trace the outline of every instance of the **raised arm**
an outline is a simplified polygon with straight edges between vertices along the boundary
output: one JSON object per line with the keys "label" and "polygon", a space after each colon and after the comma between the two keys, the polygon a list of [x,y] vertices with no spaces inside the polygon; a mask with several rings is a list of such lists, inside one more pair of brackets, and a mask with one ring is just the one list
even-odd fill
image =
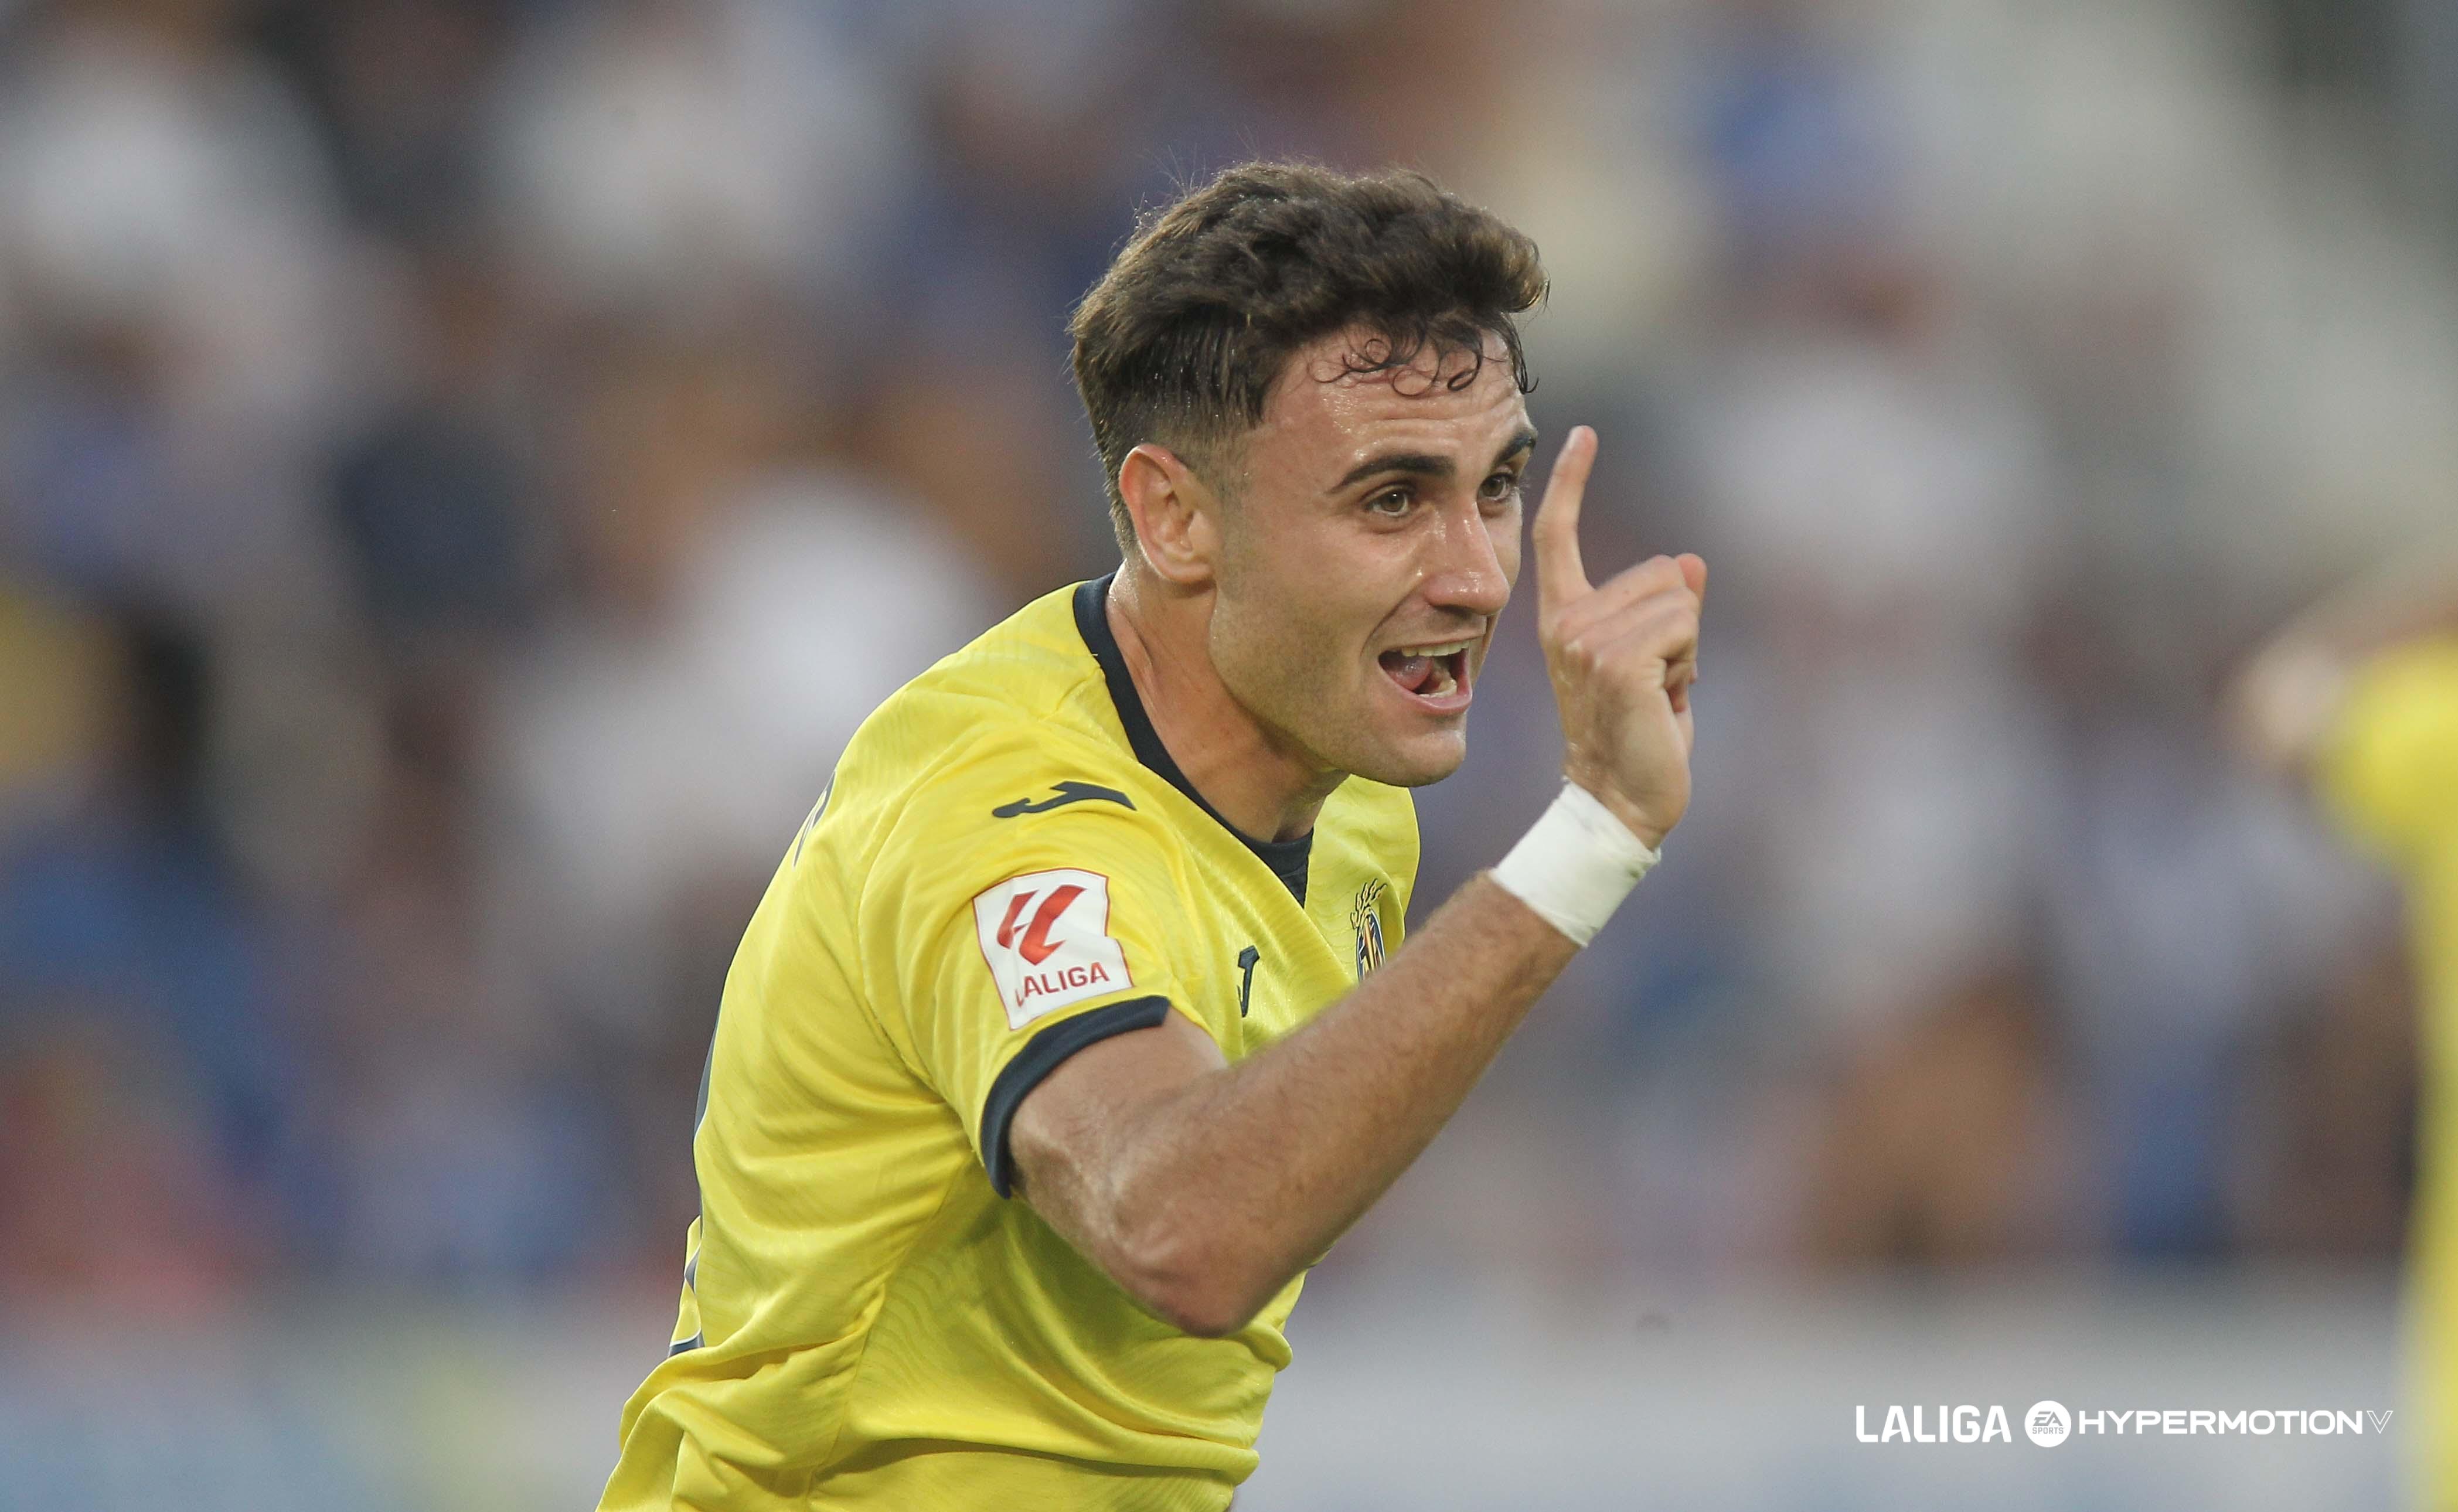
{"label": "raised arm", "polygon": [[[1384,1193],[1452,1114],[1533,1002],[1579,946],[1489,872],[1467,882],[1386,964],[1293,1035],[1232,1067],[1198,1026],[1173,1013],[1157,1027],[1116,1036],[1072,1056],[1027,1097],[1012,1124],[1011,1149],[1022,1193],[1050,1223],[1156,1315],[1195,1335],[1220,1336],[1239,1330]],[[1541,636],[1566,738],[1565,775],[1652,848],[1677,823],[1687,804],[1698,612],[1707,574],[1698,557],[1656,557],[1592,588],[1581,565],[1576,527],[1596,437],[1582,426],[1566,443],[1534,524]]]}
{"label": "raised arm", "polygon": [[2458,633],[2458,553],[2427,553],[2360,579],[2321,600],[2273,635],[2246,663],[2230,692],[2228,715],[2239,743],[2262,766],[2282,776],[2301,776],[2314,760],[2317,748],[2335,720],[2351,673],[2367,657],[2399,642],[2435,633]]}

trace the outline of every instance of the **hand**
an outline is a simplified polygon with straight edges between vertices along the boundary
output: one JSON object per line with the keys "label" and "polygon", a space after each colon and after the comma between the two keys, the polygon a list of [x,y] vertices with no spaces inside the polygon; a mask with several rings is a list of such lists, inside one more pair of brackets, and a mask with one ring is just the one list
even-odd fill
{"label": "hand", "polygon": [[1656,556],[1595,587],[1587,580],[1577,538],[1580,508],[1598,443],[1592,427],[1573,428],[1553,466],[1532,528],[1538,578],[1539,632],[1566,738],[1565,777],[1596,797],[1646,844],[1657,847],[1683,816],[1689,800],[1693,723],[1689,694],[1698,674],[1698,620],[1708,571],[1698,555]]}
{"label": "hand", "polygon": [[2295,777],[2310,765],[2338,716],[2349,677],[2343,659],[2312,637],[2289,633],[2263,649],[2238,676],[2227,696],[2227,722],[2238,746],[2261,768],[2275,776]]}

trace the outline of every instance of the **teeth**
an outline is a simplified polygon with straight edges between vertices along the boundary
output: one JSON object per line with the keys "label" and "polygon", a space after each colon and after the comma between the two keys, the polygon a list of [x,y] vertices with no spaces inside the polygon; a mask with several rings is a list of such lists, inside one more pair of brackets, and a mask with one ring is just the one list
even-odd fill
{"label": "teeth", "polygon": [[1471,644],[1468,640],[1432,646],[1401,648],[1400,653],[1406,656],[1420,656],[1431,658],[1442,658],[1464,651]]}

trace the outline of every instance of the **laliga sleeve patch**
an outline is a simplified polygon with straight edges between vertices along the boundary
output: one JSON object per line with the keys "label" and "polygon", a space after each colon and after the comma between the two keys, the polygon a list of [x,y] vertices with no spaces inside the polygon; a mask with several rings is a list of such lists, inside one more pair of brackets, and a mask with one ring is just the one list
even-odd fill
{"label": "laliga sleeve patch", "polygon": [[1011,1029],[1019,1029],[1056,1008],[1133,985],[1120,943],[1108,934],[1109,882],[1103,874],[1074,869],[1055,869],[1014,877],[980,893],[973,901],[979,945],[997,987]]}

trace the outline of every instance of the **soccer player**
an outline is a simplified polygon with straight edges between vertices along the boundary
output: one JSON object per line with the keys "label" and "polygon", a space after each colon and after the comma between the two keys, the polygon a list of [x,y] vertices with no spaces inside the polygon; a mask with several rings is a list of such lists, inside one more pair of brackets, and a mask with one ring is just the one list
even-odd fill
{"label": "soccer player", "polygon": [[2394,867],[2405,886],[2419,1000],[2420,1103],[2418,1170],[2407,1272],[2407,1380],[2416,1507],[2458,1512],[2458,561],[2426,557],[2329,597],[2281,632],[2250,663],[2235,690],[2238,729],[2260,760],[2278,773],[2309,778],[2340,824]]}
{"label": "soccer player", "polygon": [[1702,561],[1660,556],[1592,588],[1575,539],[1595,435],[1573,430],[1535,522],[1540,632],[1568,749],[1562,796],[1498,867],[1469,881],[1401,948],[1419,849],[1408,790],[1456,770],[1474,682],[1521,565],[1521,480],[1535,444],[1515,320],[1546,287],[1531,242],[1423,178],[1257,163],[1229,170],[1149,220],[1074,314],[1074,370],[1106,473],[1122,567],[1038,600],[899,691],[861,727],[780,865],[728,974],[703,1083],[694,1150],[701,1194],[672,1350],[628,1403],[604,1508],[1220,1509],[1246,1476],[1302,1275],[1434,1137],[1534,1000],[1637,880],[1686,807]]}

